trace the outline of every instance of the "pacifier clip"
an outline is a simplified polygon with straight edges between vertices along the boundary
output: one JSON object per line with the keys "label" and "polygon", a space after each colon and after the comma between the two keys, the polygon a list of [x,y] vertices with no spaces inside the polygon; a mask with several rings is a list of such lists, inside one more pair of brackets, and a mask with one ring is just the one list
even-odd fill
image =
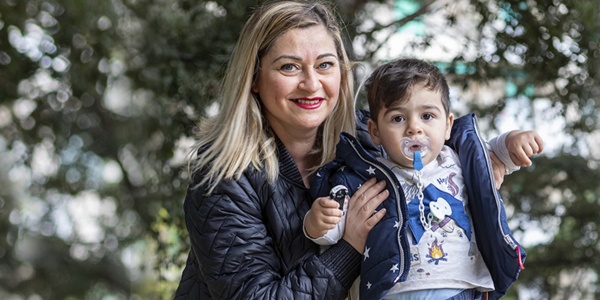
{"label": "pacifier clip", "polygon": [[431,224],[425,216],[424,198],[423,187],[422,177],[421,171],[423,168],[423,164],[420,151],[414,151],[413,167],[416,172],[416,183],[418,191],[417,198],[418,196],[419,202],[420,222],[426,231],[431,228]]}

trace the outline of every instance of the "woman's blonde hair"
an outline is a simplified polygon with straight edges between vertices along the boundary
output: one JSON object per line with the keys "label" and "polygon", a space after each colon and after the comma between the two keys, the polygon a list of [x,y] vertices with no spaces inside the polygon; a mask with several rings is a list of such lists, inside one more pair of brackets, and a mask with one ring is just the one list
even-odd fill
{"label": "woman's blonde hair", "polygon": [[215,116],[209,116],[201,118],[195,146],[190,163],[192,173],[202,169],[205,173],[198,185],[207,184],[209,194],[214,189],[218,182],[224,179],[239,179],[245,169],[250,165],[265,172],[269,181],[273,182],[279,176],[279,166],[275,138],[264,118],[259,97],[251,92],[251,88],[257,79],[260,59],[267,53],[276,39],[291,29],[320,25],[324,26],[334,40],[341,69],[341,82],[338,102],[332,113],[319,128],[319,134],[313,150],[315,155],[320,158],[319,164],[310,171],[333,159],[340,132],[344,131],[354,134],[355,128],[354,94],[353,85],[352,65],[345,51],[337,19],[324,4],[310,1],[282,1],[268,3],[256,9],[244,26],[231,57],[222,85],[221,101],[219,111]]}

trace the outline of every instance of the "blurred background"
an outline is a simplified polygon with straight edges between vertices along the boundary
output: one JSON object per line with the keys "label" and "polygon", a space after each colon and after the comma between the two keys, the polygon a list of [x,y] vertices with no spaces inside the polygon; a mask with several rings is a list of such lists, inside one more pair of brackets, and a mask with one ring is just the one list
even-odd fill
{"label": "blurred background", "polygon": [[[0,299],[171,299],[190,247],[183,221],[182,203],[188,183],[186,161],[198,116],[218,107],[214,101],[230,53],[241,28],[252,9],[262,2],[257,0],[215,1],[173,0],[0,0]],[[355,72],[359,84],[376,65],[399,56],[414,56],[435,62],[450,79],[453,111],[458,116],[475,111],[486,139],[508,129],[534,129],[542,135],[547,149],[534,159],[534,165],[507,177],[501,190],[514,234],[529,253],[524,268],[505,299],[600,299],[598,272],[600,264],[598,237],[600,217],[600,2],[572,0],[428,0],[339,0],[331,2],[342,20],[351,58],[363,64]],[[367,107],[363,96],[357,95],[358,106]]]}

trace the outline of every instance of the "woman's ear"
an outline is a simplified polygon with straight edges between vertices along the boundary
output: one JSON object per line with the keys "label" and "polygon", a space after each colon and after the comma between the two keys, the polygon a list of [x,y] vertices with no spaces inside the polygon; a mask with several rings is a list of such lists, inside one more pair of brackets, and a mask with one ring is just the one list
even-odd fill
{"label": "woman's ear", "polygon": [[370,119],[369,119],[367,124],[369,133],[372,140],[376,145],[381,145],[380,137],[379,134],[380,134],[378,128],[377,124],[374,120]]}

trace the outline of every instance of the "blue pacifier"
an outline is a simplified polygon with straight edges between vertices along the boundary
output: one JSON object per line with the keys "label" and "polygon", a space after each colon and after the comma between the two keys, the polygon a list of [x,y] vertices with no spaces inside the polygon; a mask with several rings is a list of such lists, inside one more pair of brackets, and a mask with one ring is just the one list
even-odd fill
{"label": "blue pacifier", "polygon": [[424,136],[417,137],[412,137],[414,138],[405,137],[400,141],[401,153],[409,160],[416,160],[418,154],[418,160],[422,161],[421,157],[428,155],[430,144],[431,146],[431,141],[428,137]]}
{"label": "blue pacifier", "polygon": [[413,168],[418,171],[422,170],[423,166],[423,164],[420,151],[414,151]]}

